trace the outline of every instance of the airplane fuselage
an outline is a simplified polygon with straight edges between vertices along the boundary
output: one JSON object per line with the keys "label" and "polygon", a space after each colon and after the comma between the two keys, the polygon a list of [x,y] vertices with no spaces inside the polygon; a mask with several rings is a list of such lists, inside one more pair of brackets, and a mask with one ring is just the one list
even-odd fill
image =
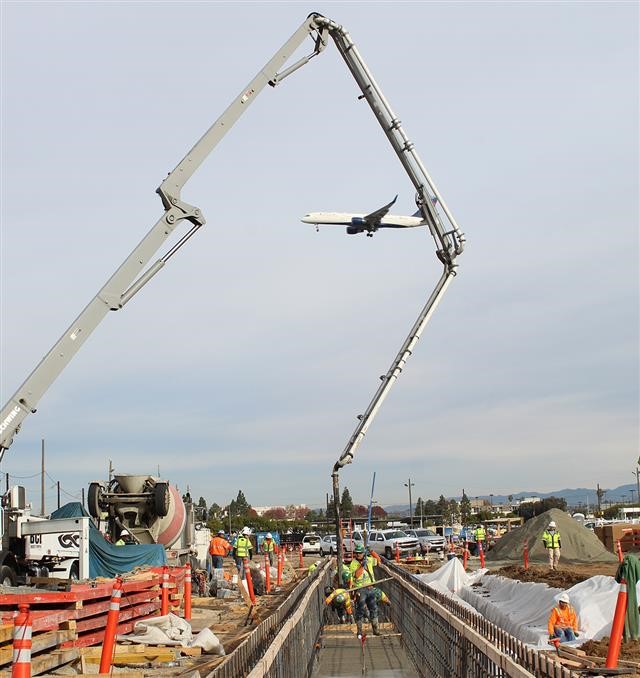
{"label": "airplane fuselage", "polygon": [[[314,212],[305,215],[301,220],[303,222],[318,225],[326,224],[331,225],[360,226],[366,231],[368,225],[364,214],[341,213],[335,212]],[[409,228],[424,225],[425,221],[421,218],[414,216],[395,215],[389,214],[382,218],[376,228]]]}

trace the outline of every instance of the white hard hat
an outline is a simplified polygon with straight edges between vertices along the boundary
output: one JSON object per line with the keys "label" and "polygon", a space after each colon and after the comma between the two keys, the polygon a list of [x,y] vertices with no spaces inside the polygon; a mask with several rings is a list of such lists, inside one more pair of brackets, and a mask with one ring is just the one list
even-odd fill
{"label": "white hard hat", "polygon": [[272,539],[272,535],[271,533],[267,533],[265,538],[270,539]]}
{"label": "white hard hat", "polygon": [[125,529],[123,529],[120,534],[121,537],[130,535],[129,531]]}
{"label": "white hard hat", "polygon": [[242,531],[242,534],[245,535],[249,535],[250,533],[250,528],[246,527],[244,527]]}
{"label": "white hard hat", "polygon": [[554,528],[556,527],[556,523],[554,521],[550,521],[549,525],[547,526],[550,528]]}
{"label": "white hard hat", "polygon": [[559,602],[563,602],[568,604],[570,603],[570,599],[568,595],[565,593],[563,593],[558,599]]}

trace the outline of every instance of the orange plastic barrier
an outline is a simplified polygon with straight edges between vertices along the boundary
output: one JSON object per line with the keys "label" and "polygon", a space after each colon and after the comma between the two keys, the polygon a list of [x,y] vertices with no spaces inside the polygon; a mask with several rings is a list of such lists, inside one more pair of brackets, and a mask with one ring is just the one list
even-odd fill
{"label": "orange plastic barrier", "polygon": [[248,558],[245,557],[243,561],[244,565],[244,572],[248,590],[249,596],[253,605],[256,605],[256,600],[252,580]]}
{"label": "orange plastic barrier", "polygon": [[114,584],[111,597],[104,638],[99,669],[99,673],[109,673],[111,667],[117,630],[120,605],[123,587],[122,580],[118,577]]}
{"label": "orange plastic barrier", "polygon": [[185,567],[184,597],[184,620],[191,620],[192,616],[192,575],[191,564],[188,562]]}
{"label": "orange plastic barrier", "polygon": [[19,612],[14,622],[12,678],[30,678],[31,674],[32,623],[32,619],[28,604],[19,604]]}
{"label": "orange plastic barrier", "polygon": [[622,578],[620,585],[610,637],[609,647],[605,664],[605,668],[617,668],[619,654],[621,646],[627,603],[627,590],[626,581]]}
{"label": "orange plastic barrier", "polygon": [[265,588],[267,593],[270,593],[271,589],[270,568],[270,564],[269,555],[265,553]]}

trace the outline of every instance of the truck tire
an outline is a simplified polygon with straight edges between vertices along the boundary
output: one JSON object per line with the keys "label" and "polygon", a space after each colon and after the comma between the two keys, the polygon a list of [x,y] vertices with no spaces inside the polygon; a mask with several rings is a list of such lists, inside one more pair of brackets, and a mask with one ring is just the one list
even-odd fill
{"label": "truck tire", "polygon": [[99,518],[102,512],[100,506],[103,493],[103,488],[101,484],[97,482],[93,482],[89,484],[87,499],[87,503],[89,514],[94,518]]}
{"label": "truck tire", "polygon": [[156,514],[160,517],[164,517],[168,515],[170,508],[170,491],[168,483],[160,482],[155,484],[154,493],[154,509]]}
{"label": "truck tire", "polygon": [[78,581],[79,579],[79,564],[77,561],[72,564],[70,569],[69,572],[69,579],[73,581]]}
{"label": "truck tire", "polygon": [[0,568],[0,586],[6,587],[11,586],[16,586],[17,580],[16,574],[12,568],[6,565],[2,565]]}
{"label": "truck tire", "polygon": [[387,546],[386,548],[385,546],[385,558],[389,560],[391,560],[393,556],[391,547]]}

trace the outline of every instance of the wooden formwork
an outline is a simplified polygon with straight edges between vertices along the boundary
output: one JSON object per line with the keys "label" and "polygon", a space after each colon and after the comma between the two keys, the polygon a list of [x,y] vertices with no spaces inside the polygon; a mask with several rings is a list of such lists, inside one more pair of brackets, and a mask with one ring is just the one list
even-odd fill
{"label": "wooden formwork", "polygon": [[[114,582],[113,578],[70,584],[65,591],[51,591],[25,588],[16,592],[0,593],[0,678],[10,677],[12,657],[13,620],[20,604],[29,604],[32,621],[32,675],[37,675],[80,657],[80,648],[101,644],[103,640]],[[159,614],[161,606],[161,591],[160,587],[162,568],[153,568],[123,578],[123,591],[120,604],[118,634],[131,633],[136,622]],[[170,582],[170,611],[177,612],[183,598],[184,568],[169,568]]]}

